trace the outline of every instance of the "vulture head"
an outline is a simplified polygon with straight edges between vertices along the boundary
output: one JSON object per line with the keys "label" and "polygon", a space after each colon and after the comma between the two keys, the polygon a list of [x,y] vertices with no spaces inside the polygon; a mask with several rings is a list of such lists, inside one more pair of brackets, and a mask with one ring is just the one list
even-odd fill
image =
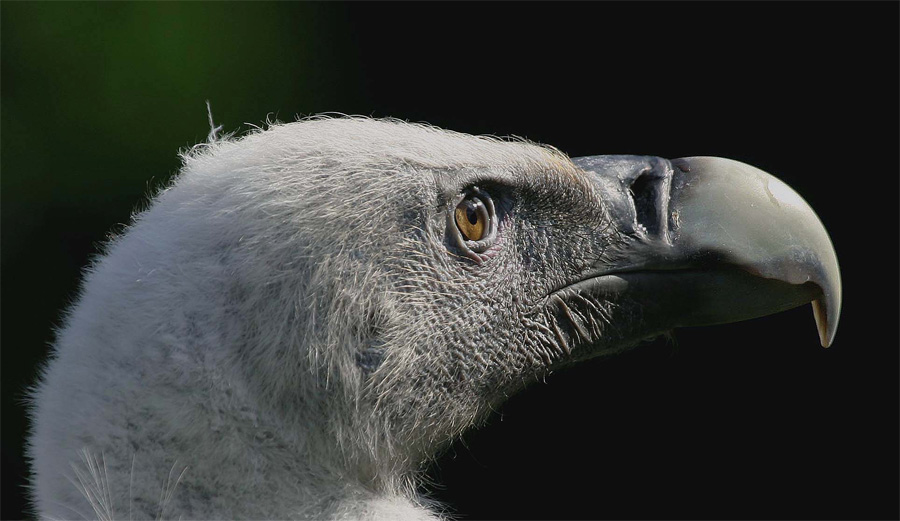
{"label": "vulture head", "polygon": [[554,149],[525,142],[471,136],[390,120],[339,117],[276,125],[238,139],[213,140],[185,153],[182,172],[88,268],[80,296],[57,335],[54,355],[33,395],[32,494],[41,517],[72,518],[434,518],[441,509],[414,494],[423,465],[522,387],[572,363],[621,351],[677,327],[746,320],[812,302],[822,345],[834,339],[842,299],[838,264],[827,233],[809,206],[783,182],[751,166],[720,158],[699,157],[673,160],[633,156],[597,156],[572,159]]}

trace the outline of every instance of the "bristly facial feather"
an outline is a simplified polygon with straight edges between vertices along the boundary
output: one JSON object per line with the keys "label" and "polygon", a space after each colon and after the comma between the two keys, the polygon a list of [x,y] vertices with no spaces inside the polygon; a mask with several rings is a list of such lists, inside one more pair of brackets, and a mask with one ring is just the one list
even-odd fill
{"label": "bristly facial feather", "polygon": [[[79,299],[56,341],[56,355],[35,395],[35,432],[30,453],[36,470],[35,499],[42,515],[67,516],[88,504],[63,474],[83,447],[102,454],[109,465],[105,493],[117,513],[132,509],[136,518],[156,515],[161,484],[176,460],[187,465],[176,492],[166,499],[166,511],[186,518],[368,516],[386,512],[430,516],[414,493],[421,465],[516,390],[580,356],[582,346],[608,343],[611,350],[621,348],[629,334],[609,327],[612,310],[629,313],[628,304],[558,291],[596,267],[598,260],[632,238],[616,230],[591,182],[561,152],[531,143],[470,136],[392,120],[316,118],[268,128],[237,139],[214,139],[185,153],[182,172],[90,268]],[[492,200],[497,237],[483,252],[469,253],[448,224],[459,202],[475,189]]]}

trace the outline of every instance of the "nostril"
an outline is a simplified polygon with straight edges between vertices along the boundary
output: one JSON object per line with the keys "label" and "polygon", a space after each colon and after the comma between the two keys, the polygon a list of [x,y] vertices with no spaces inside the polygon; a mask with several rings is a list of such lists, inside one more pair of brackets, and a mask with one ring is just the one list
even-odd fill
{"label": "nostril", "polygon": [[647,171],[636,177],[630,186],[630,190],[634,204],[637,222],[639,225],[643,226],[649,235],[654,236],[660,234],[660,208],[658,202],[658,178],[652,174],[652,171]]}

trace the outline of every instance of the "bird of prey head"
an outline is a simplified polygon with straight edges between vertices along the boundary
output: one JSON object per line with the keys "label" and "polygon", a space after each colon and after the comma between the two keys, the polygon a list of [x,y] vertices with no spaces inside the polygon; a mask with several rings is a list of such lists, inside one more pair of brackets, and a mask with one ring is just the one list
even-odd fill
{"label": "bird of prey head", "polygon": [[244,137],[210,142],[187,152],[182,172],[88,270],[81,294],[56,342],[56,353],[37,391],[30,453],[35,469],[33,495],[42,516],[231,518],[428,517],[433,515],[413,493],[422,465],[515,392],[552,371],[589,358],[614,353],[681,326],[713,324],[753,318],[812,302],[823,346],[833,340],[842,300],[838,266],[828,235],[808,205],[784,183],[753,167],[727,159],[600,156],[571,159],[554,149],[523,142],[471,136],[389,120],[319,118],[271,127]]}

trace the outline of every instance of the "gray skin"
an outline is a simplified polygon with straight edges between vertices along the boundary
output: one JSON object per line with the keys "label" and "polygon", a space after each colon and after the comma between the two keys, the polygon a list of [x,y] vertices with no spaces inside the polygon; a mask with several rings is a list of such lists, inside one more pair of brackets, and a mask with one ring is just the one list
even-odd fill
{"label": "gray skin", "polygon": [[[203,146],[189,154],[182,174],[90,268],[83,291],[56,343],[56,354],[34,394],[34,431],[29,452],[36,470],[32,493],[41,516],[71,517],[92,511],[98,517],[269,518],[433,518],[435,508],[414,493],[424,464],[521,388],[556,370],[588,358],[615,353],[681,326],[732,322],[776,312],[813,301],[822,344],[832,343],[840,310],[840,279],[835,253],[820,221],[798,195],[768,174],[734,161],[712,158],[665,159],[633,156],[598,156],[571,160],[553,149],[461,135],[417,125],[349,118],[305,121]],[[466,241],[456,223],[455,208],[475,194],[487,205],[488,235],[481,241]]]}

